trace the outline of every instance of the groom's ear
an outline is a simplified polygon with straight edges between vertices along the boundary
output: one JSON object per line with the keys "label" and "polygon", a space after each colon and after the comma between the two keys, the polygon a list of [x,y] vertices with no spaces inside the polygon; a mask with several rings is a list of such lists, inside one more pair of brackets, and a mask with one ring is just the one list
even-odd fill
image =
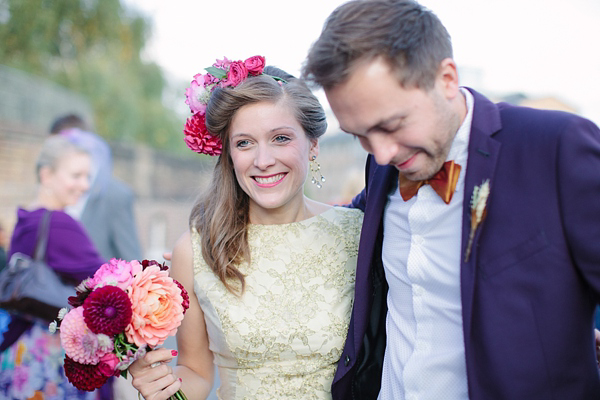
{"label": "groom's ear", "polygon": [[436,85],[440,88],[447,99],[453,99],[458,95],[459,91],[459,80],[457,68],[456,64],[452,58],[445,58],[440,64],[436,78]]}

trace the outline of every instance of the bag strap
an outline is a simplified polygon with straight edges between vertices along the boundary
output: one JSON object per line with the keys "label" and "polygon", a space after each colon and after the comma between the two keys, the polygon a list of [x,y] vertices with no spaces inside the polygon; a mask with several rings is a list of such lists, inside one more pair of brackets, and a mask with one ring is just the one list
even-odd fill
{"label": "bag strap", "polygon": [[50,210],[46,210],[41,220],[38,230],[37,235],[36,246],[34,252],[34,260],[39,261],[43,261],[45,257],[46,253],[46,249],[48,240],[49,227],[50,223],[50,217],[52,213]]}

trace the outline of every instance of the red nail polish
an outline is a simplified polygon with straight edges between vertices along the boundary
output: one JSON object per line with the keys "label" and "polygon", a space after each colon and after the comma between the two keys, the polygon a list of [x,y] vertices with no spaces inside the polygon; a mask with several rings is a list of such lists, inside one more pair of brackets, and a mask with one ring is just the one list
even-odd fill
{"label": "red nail polish", "polygon": [[171,353],[173,357],[177,356],[178,354],[179,353],[175,350],[172,350]]}
{"label": "red nail polish", "polygon": [[182,378],[179,378],[179,381],[182,382]]}

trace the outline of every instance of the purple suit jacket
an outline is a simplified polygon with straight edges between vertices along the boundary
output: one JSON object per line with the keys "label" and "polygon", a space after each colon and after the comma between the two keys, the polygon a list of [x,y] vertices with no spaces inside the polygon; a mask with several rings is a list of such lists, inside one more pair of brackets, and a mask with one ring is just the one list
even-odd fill
{"label": "purple suit jacket", "polygon": [[[465,185],[462,233],[457,226],[457,234],[462,234],[461,295],[469,396],[471,400],[506,399],[600,399],[600,380],[594,349],[593,314],[600,297],[600,130],[590,121],[568,113],[538,110],[493,103],[481,95],[471,90],[475,98]],[[356,385],[378,385],[380,369],[368,379],[360,378],[359,364],[369,358],[373,345],[365,343],[371,329],[373,293],[377,278],[374,269],[381,264],[380,247],[384,206],[397,178],[395,167],[377,165],[370,155],[367,163],[366,188],[353,200],[353,205],[366,211],[360,242],[356,279],[355,300],[347,340],[332,387],[334,399],[365,398],[356,396]],[[477,230],[470,258],[464,261],[470,227],[470,201],[474,187],[490,179],[491,190],[487,205],[487,215]]]}

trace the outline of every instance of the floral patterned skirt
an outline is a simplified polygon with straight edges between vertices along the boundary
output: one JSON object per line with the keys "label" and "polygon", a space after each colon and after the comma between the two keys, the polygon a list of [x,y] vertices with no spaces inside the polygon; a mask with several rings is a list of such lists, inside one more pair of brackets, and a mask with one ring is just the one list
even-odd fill
{"label": "floral patterned skirt", "polygon": [[65,376],[63,367],[64,353],[60,343],[60,338],[58,334],[49,334],[47,325],[40,323],[36,323],[26,332],[9,348],[0,354],[0,399],[15,400],[33,399],[38,400],[50,400],[77,399],[94,400],[98,399],[98,393],[80,391],[70,384]]}

